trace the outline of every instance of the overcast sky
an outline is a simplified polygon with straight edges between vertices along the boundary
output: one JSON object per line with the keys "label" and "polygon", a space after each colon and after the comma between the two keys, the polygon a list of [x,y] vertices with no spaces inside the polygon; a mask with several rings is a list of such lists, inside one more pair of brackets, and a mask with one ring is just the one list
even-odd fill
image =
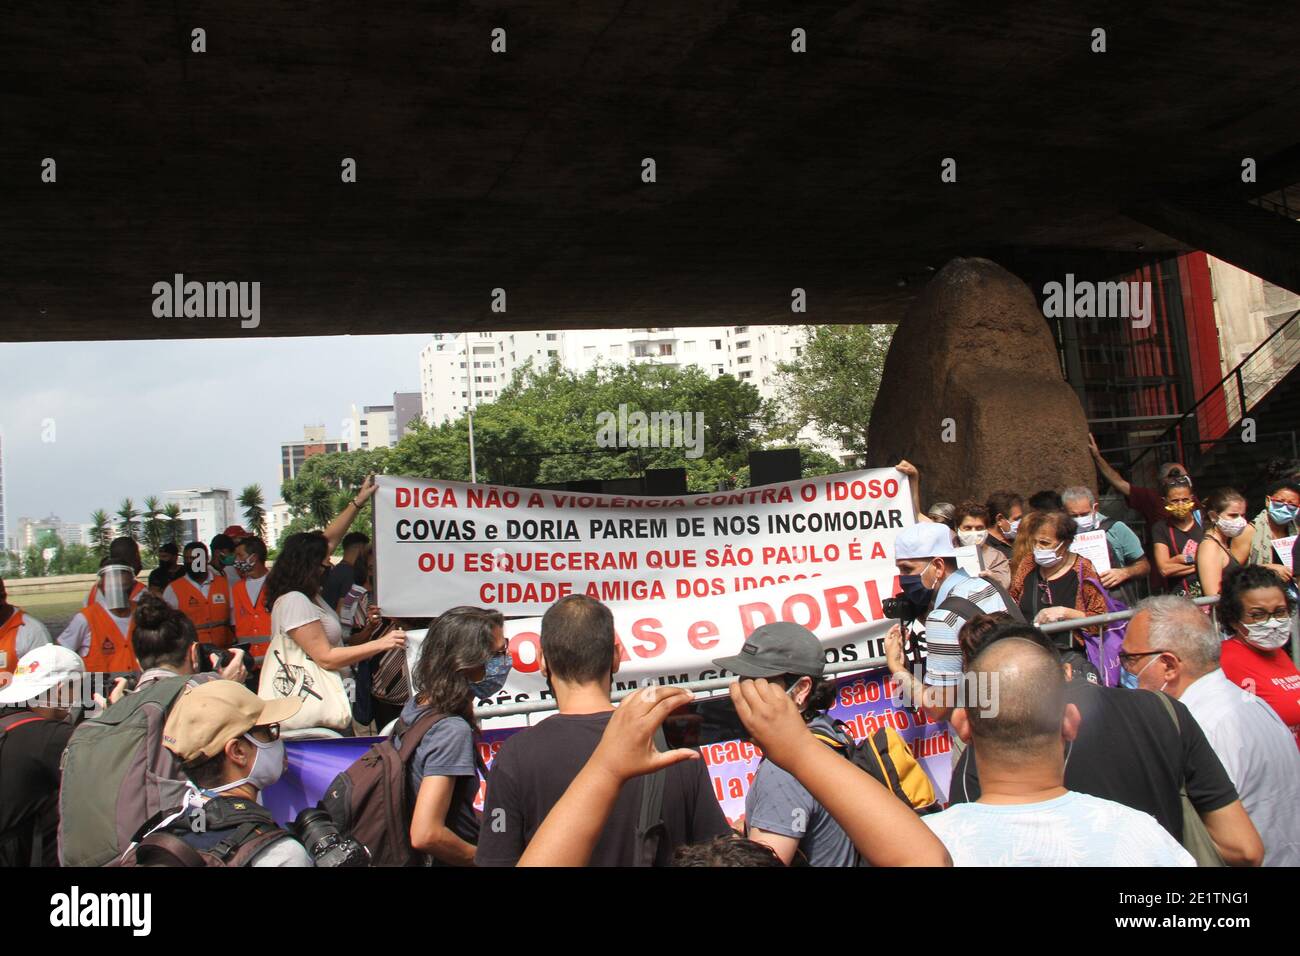
{"label": "overcast sky", "polygon": [[[40,518],[52,513],[68,522],[88,522],[96,507],[114,512],[124,497],[131,496],[138,506],[146,496],[180,488],[210,486],[230,488],[235,497],[246,484],[261,483],[268,506],[279,499],[280,442],[302,438],[304,424],[325,424],[328,437],[338,437],[352,404],[390,405],[394,390],[419,391],[419,352],[429,335],[0,344],[0,368],[4,368],[0,407],[7,534],[15,536],[19,517]],[[54,442],[41,440],[52,425]]]}

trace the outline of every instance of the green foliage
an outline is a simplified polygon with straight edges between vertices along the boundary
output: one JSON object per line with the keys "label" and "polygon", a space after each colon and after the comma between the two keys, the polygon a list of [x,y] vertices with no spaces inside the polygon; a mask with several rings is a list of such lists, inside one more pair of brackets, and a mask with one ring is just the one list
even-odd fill
{"label": "green foliage", "polygon": [[253,535],[260,538],[265,538],[266,526],[266,516],[263,493],[259,484],[252,484],[243,489],[239,498],[239,505],[244,509],[245,527]]}
{"label": "green foliage", "polygon": [[[579,375],[553,363],[544,370],[522,369],[494,402],[476,407],[473,417],[478,481],[488,483],[523,486],[589,479],[611,479],[640,476],[648,469],[685,467],[690,492],[745,486],[748,476],[748,454],[780,437],[784,424],[750,384],[728,376],[712,378],[694,365],[681,368],[642,363],[623,366],[603,365]],[[392,449],[330,453],[307,458],[297,477],[282,484],[282,497],[294,511],[286,533],[324,527],[342,508],[367,475],[382,473],[445,480],[469,481],[469,422],[466,417],[433,426],[418,422]],[[701,456],[687,459],[686,448],[601,447],[597,440],[605,412],[617,419],[621,405],[628,411],[703,413],[704,431]],[[833,458],[804,444],[805,474],[820,474],[839,469]],[[359,517],[352,528],[370,533],[369,514]]]}
{"label": "green foliage", "polygon": [[160,519],[161,509],[161,503],[157,496],[151,495],[144,498],[144,522],[142,532],[143,542],[147,550],[146,563],[151,563],[156,560],[158,551],[165,539],[166,532],[165,523]]}
{"label": "green foliage", "polygon": [[117,528],[117,536],[138,539],[138,534],[135,521],[141,514],[130,497],[126,497],[121,503],[116,514],[119,520]]}
{"label": "green foliage", "polygon": [[112,526],[109,514],[101,508],[92,513],[92,534],[93,546],[96,556],[102,559],[107,553],[112,536]]}
{"label": "green foliage", "polygon": [[809,328],[799,360],[777,366],[782,393],[778,405],[783,412],[786,434],[791,437],[810,424],[824,437],[859,455],[866,454],[868,425],[883,371],[885,358],[894,330],[892,326],[859,325],[855,326],[815,326]]}

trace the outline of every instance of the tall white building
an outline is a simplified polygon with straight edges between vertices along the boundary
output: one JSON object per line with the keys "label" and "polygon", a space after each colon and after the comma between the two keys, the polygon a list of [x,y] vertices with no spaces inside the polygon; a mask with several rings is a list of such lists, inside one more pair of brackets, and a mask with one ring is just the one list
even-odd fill
{"label": "tall white building", "polygon": [[290,506],[282,500],[276,502],[266,511],[266,543],[268,548],[278,547],[279,542],[287,526],[292,519]]}
{"label": "tall white building", "polygon": [[[459,418],[471,406],[493,401],[530,359],[536,369],[545,368],[553,359],[568,369],[582,374],[600,362],[619,365],[635,361],[674,366],[696,365],[712,377],[728,374],[754,385],[764,399],[772,399],[777,392],[776,373],[779,363],[798,360],[805,335],[803,326],[727,326],[662,328],[452,333],[435,334],[421,353],[421,395],[424,420],[433,425]],[[826,443],[810,428],[799,436],[849,464],[846,452]]]}
{"label": "tall white building", "polygon": [[365,405],[360,411],[354,403],[351,407],[350,433],[346,437],[348,444],[348,450],[368,450],[391,447],[397,442],[397,421],[393,405]]}
{"label": "tall white building", "polygon": [[207,544],[213,536],[224,531],[229,525],[241,523],[242,516],[238,515],[231,490],[207,487],[169,491],[165,493],[165,502],[179,506],[181,521],[192,521],[196,539]]}

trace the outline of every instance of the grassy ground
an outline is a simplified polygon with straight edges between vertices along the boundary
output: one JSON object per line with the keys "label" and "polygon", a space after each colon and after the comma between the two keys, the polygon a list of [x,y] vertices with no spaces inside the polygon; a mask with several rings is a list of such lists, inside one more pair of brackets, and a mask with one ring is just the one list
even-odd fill
{"label": "grassy ground", "polygon": [[89,589],[88,585],[79,583],[74,587],[57,591],[17,595],[11,595],[10,599],[12,603],[22,608],[42,622],[50,633],[52,638],[57,637],[71,619],[84,604],[85,597]]}

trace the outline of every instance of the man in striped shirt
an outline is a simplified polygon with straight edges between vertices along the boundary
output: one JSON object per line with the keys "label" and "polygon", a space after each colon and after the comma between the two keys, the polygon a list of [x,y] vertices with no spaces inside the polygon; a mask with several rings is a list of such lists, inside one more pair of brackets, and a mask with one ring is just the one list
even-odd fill
{"label": "man in striped shirt", "polygon": [[962,662],[958,634],[966,622],[978,613],[1010,612],[1013,603],[993,581],[969,575],[958,567],[949,528],[937,523],[921,523],[902,529],[895,538],[895,558],[903,599],[909,603],[916,622],[923,622],[923,630],[914,623],[909,627],[914,635],[923,632],[927,651],[924,678],[920,680],[906,668],[900,625],[892,627],[886,639],[886,659],[899,687],[909,699],[920,704],[931,721],[946,721],[957,703],[957,690],[962,678]]}

